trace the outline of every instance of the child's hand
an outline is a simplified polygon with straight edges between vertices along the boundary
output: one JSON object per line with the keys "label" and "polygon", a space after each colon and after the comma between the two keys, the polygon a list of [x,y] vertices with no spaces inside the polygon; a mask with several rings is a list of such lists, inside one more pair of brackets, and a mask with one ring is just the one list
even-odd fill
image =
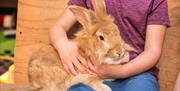
{"label": "child's hand", "polygon": [[99,67],[98,68],[96,72],[99,77],[103,79],[108,79],[121,78],[122,72],[122,70],[121,70],[123,67],[124,66],[120,64],[116,65],[103,64]]}
{"label": "child's hand", "polygon": [[66,71],[73,74],[74,75],[76,75],[79,71],[81,72],[85,72],[86,66],[87,68],[87,61],[79,54],[77,44],[76,42],[68,41],[61,41],[61,43],[59,43],[58,52],[59,52],[62,63]]}
{"label": "child's hand", "polygon": [[113,68],[112,67],[113,65],[102,64],[99,68],[98,66],[97,73],[97,74],[100,78],[105,79],[106,79],[113,78],[111,77]]}

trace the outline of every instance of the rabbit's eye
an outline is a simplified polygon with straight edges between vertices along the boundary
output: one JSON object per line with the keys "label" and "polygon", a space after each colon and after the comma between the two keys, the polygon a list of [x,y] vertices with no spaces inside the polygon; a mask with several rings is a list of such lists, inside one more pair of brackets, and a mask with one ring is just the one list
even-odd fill
{"label": "rabbit's eye", "polygon": [[100,40],[104,40],[104,37],[100,35],[100,37],[99,35]]}

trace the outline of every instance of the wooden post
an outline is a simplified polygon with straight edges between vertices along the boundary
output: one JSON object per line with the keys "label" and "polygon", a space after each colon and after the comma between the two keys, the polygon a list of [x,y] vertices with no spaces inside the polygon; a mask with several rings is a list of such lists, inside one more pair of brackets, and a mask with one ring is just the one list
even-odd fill
{"label": "wooden post", "polygon": [[49,42],[48,37],[48,31],[55,22],[57,19],[65,9],[67,0],[19,0],[18,3],[18,15],[17,28],[17,32],[15,54],[15,83],[18,84],[26,84],[28,83],[27,76],[27,67],[28,61],[32,52],[33,52],[43,45],[48,43]]}
{"label": "wooden post", "polygon": [[159,80],[160,85],[161,89],[160,91],[173,91],[174,84],[177,75],[180,70],[180,4],[179,0],[168,0],[169,8],[169,14],[171,23],[171,27],[167,30],[165,38],[165,42],[164,44],[162,56],[158,65],[160,69]]}

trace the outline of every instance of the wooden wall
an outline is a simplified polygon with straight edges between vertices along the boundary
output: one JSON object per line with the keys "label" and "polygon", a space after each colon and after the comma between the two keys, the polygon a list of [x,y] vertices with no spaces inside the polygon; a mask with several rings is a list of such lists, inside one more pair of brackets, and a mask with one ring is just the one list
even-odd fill
{"label": "wooden wall", "polygon": [[18,3],[18,16],[17,29],[17,33],[15,53],[15,67],[16,65],[15,74],[15,83],[20,84],[26,84],[27,82],[27,64],[31,54],[40,47],[45,44],[49,42],[48,37],[48,31],[49,29],[54,23],[64,10],[66,6],[66,0],[19,0]]}
{"label": "wooden wall", "polygon": [[[48,39],[48,30],[57,19],[63,11],[65,9],[67,0],[19,0],[18,5],[18,12],[17,33],[16,43],[15,54],[15,67],[16,65],[15,74],[15,83],[20,84],[26,84],[28,83],[27,78],[27,65],[30,55],[41,46],[49,42]],[[160,78],[159,82],[161,87],[161,91],[172,91],[174,81],[176,78],[177,72],[180,71],[180,18],[180,1],[178,0],[169,0],[169,13],[172,27],[167,30],[166,38],[165,43],[163,49],[163,54],[158,65],[161,71],[160,74]]]}
{"label": "wooden wall", "polygon": [[165,43],[163,48],[163,52],[162,56],[158,65],[160,69],[160,78],[159,82],[161,87],[161,91],[172,91],[174,84],[175,79],[176,81],[177,73],[180,72],[180,1],[178,0],[169,0],[169,15],[171,22],[171,26],[167,31],[165,38]]}

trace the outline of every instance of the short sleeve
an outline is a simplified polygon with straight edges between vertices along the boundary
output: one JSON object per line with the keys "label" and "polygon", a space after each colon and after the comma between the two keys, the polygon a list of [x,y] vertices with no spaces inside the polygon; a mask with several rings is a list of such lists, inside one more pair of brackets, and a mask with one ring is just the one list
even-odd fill
{"label": "short sleeve", "polygon": [[87,0],[69,0],[68,3],[68,7],[70,5],[74,5],[81,6],[87,8],[86,1]]}
{"label": "short sleeve", "polygon": [[168,7],[167,0],[154,0],[153,4],[152,5],[151,11],[148,15],[147,24],[149,25],[156,24],[161,25],[165,25],[166,27],[170,27],[170,23],[168,13]]}

